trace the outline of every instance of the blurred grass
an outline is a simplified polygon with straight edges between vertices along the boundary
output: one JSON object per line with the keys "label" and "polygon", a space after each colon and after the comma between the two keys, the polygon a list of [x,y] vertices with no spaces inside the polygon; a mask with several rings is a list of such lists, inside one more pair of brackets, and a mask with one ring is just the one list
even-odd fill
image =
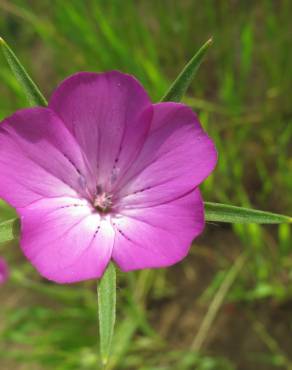
{"label": "blurred grass", "polygon": [[[259,2],[242,1],[140,0],[97,0],[93,1],[31,0],[0,0],[0,34],[12,47],[47,97],[62,79],[72,73],[82,70],[100,71],[116,69],[133,74],[143,83],[154,101],[162,96],[173,79],[202,43],[213,35],[214,44],[199,72],[185,101],[199,113],[203,126],[215,140],[219,153],[219,163],[216,171],[203,185],[204,199],[253,207],[286,214],[291,213],[292,205],[291,155],[292,119],[291,97],[292,75],[291,23],[292,3],[288,0],[277,1],[263,0]],[[88,283],[77,287],[60,287],[41,281],[19,255],[16,246],[0,246],[0,253],[6,255],[14,269],[9,285],[8,304],[11,292],[16,292],[16,303],[1,306],[0,344],[0,369],[7,370],[19,363],[22,369],[83,369],[96,369],[95,331],[96,311],[93,283]],[[223,351],[195,354],[180,346],[179,334],[172,333],[177,336],[178,349],[160,336],[157,316],[169,314],[158,307],[169,300],[176,301],[180,286],[170,281],[173,269],[167,271],[148,271],[120,276],[119,323],[111,368],[156,370],[169,369],[182,369],[182,358],[189,369],[241,369],[242,360],[232,360],[228,346]],[[237,236],[236,245],[228,245],[221,228],[208,225],[204,242],[212,247],[211,252],[216,268],[202,295],[202,301],[206,306],[219,287],[234,257],[243,245],[249,252],[249,261],[228,296],[228,302],[238,302],[248,313],[256,302],[265,304],[268,316],[274,304],[289,302],[292,298],[292,283],[291,232],[288,225],[263,228],[257,225],[235,225],[232,230]],[[27,104],[24,95],[2,58],[0,62],[0,119]],[[288,368],[289,364],[279,345],[244,360],[244,370],[259,369],[259,363],[265,369]],[[186,271],[198,269],[189,257],[180,267],[181,279],[187,278]],[[0,220],[6,219],[11,211],[0,202]],[[207,241],[210,230],[217,235],[218,246]],[[189,305],[193,304],[192,293],[184,292]],[[24,299],[21,292],[25,292],[30,299]],[[215,249],[228,252],[220,255]],[[285,342],[291,340],[283,337],[280,341]],[[155,306],[149,309],[151,301]]]}

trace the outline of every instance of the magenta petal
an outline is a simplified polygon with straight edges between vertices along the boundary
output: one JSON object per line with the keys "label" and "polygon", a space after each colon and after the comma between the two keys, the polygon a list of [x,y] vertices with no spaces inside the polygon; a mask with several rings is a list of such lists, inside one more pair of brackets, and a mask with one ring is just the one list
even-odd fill
{"label": "magenta petal", "polygon": [[3,121],[0,127],[0,197],[16,208],[25,206],[33,202],[47,197],[70,196],[77,196],[77,193],[85,195],[83,178],[91,178],[84,164],[83,157],[75,140],[54,112],[44,108],[33,108],[19,111]]}
{"label": "magenta petal", "polygon": [[9,274],[9,270],[7,265],[4,259],[0,258],[0,284],[1,284],[5,283],[7,279]]}
{"label": "magenta petal", "polygon": [[89,279],[98,278],[102,275],[110,259],[114,240],[114,232],[111,224],[109,220],[105,218],[101,218],[98,213],[93,213],[86,201],[67,198],[40,201],[24,209],[21,216],[22,226],[21,248],[31,263],[35,266],[42,276],[59,283],[71,283]]}
{"label": "magenta petal", "polygon": [[216,165],[217,155],[215,147],[213,142],[203,130],[196,116],[191,109],[182,104],[174,103],[161,103],[154,106],[154,114],[150,134],[145,143],[143,149],[135,162],[119,184],[119,197],[122,198],[121,205],[132,206],[150,206],[162,203],[174,199],[187,193],[196,187],[209,175]]}
{"label": "magenta petal", "polygon": [[133,161],[140,150],[148,133],[152,116],[152,107],[149,99],[143,87],[131,76],[114,71],[100,74],[84,72],[71,76],[58,87],[50,100],[49,107],[59,115],[73,134],[86,155],[95,173],[99,184],[105,187],[110,187],[119,177],[128,165],[128,163]]}
{"label": "magenta petal", "polygon": [[174,201],[154,207],[127,210],[123,211],[121,217],[114,220],[114,224],[116,231],[116,237],[112,256],[114,260],[120,267],[124,271],[148,268],[154,268],[168,266],[176,263],[183,259],[187,254],[191,245],[192,240],[202,232],[204,225],[204,220],[203,203],[198,189],[187,195]]}

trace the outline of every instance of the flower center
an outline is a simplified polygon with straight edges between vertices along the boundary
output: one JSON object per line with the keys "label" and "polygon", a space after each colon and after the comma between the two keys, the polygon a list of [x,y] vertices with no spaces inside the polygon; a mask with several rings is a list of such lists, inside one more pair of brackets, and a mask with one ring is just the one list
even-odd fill
{"label": "flower center", "polygon": [[108,193],[102,191],[98,191],[96,196],[93,202],[93,205],[96,210],[102,213],[106,213],[110,212],[112,205],[112,195]]}

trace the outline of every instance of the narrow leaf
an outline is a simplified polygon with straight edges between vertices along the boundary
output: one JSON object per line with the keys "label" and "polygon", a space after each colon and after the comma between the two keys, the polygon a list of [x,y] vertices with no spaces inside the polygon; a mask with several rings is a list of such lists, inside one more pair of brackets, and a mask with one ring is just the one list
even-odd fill
{"label": "narrow leaf", "polygon": [[212,38],[210,38],[198,51],[188,63],[181,72],[172,84],[166,94],[162,97],[161,101],[172,101],[179,102],[182,98],[186,91],[190,85],[198,69],[201,64],[208,49],[212,43]]}
{"label": "narrow leaf", "polygon": [[4,40],[0,36],[0,45],[3,51],[5,57],[10,67],[16,78],[22,87],[26,95],[30,105],[35,106],[35,105],[40,106],[46,106],[47,102],[45,98],[42,94],[37,86],[33,81],[17,57],[12,50]]}
{"label": "narrow leaf", "polygon": [[19,220],[17,219],[10,219],[12,220],[5,221],[0,223],[0,244],[8,242],[18,238],[19,232]]}
{"label": "narrow leaf", "polygon": [[116,316],[116,273],[114,264],[110,263],[100,282],[98,286],[98,311],[99,323],[100,345],[100,352],[103,366],[107,364],[111,350],[112,339],[113,335]]}
{"label": "narrow leaf", "polygon": [[251,209],[218,203],[205,202],[205,217],[206,221],[214,221],[232,223],[237,223],[244,224],[248,223],[267,224],[292,223],[292,217],[287,216],[258,210]]}

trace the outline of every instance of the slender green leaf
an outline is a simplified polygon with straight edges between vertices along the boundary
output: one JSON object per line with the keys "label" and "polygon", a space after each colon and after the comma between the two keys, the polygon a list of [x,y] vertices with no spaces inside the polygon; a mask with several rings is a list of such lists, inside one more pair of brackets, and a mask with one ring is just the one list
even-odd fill
{"label": "slender green leaf", "polygon": [[45,98],[42,94],[37,86],[33,81],[19,60],[15,54],[5,41],[0,37],[0,45],[3,51],[5,57],[10,67],[16,78],[22,87],[26,95],[30,105],[35,106],[35,105],[40,106],[46,106],[47,102]]}
{"label": "slender green leaf", "polygon": [[112,341],[116,316],[116,273],[114,264],[111,262],[108,266],[106,271],[103,276],[98,286],[98,311],[99,323],[100,345],[100,352],[103,366],[107,364],[109,357],[111,351]]}
{"label": "slender green leaf", "polygon": [[193,57],[187,64],[172,84],[166,94],[162,97],[161,101],[172,101],[179,102],[182,98],[186,91],[190,85],[198,69],[201,64],[208,49],[212,43],[212,38],[210,38],[198,51]]}
{"label": "slender green leaf", "polygon": [[[219,203],[205,202],[205,217],[206,221],[210,221],[230,223],[238,223],[245,224],[249,223],[264,224],[271,224],[292,223],[292,217],[259,210],[240,207]],[[99,299],[99,309],[103,308],[105,304],[113,305],[112,308],[116,308],[113,299],[115,302],[115,291],[113,292],[115,285],[115,268],[110,264],[99,285],[98,292],[101,299]],[[18,238],[19,234],[19,220],[15,218],[0,223],[0,244]],[[108,289],[112,296],[107,297],[104,292]],[[99,311],[101,314],[106,316],[110,321],[110,316],[105,315],[106,311]],[[113,326],[115,317],[111,317],[112,323]]]}
{"label": "slender green leaf", "polygon": [[205,202],[205,215],[206,221],[214,221],[232,223],[246,223],[268,224],[291,223],[292,221],[292,217],[287,216],[258,210],[251,209],[218,203]]}
{"label": "slender green leaf", "polygon": [[0,223],[0,244],[3,243],[5,243],[18,238],[19,232],[19,220],[15,218],[7,221],[5,221]]}

